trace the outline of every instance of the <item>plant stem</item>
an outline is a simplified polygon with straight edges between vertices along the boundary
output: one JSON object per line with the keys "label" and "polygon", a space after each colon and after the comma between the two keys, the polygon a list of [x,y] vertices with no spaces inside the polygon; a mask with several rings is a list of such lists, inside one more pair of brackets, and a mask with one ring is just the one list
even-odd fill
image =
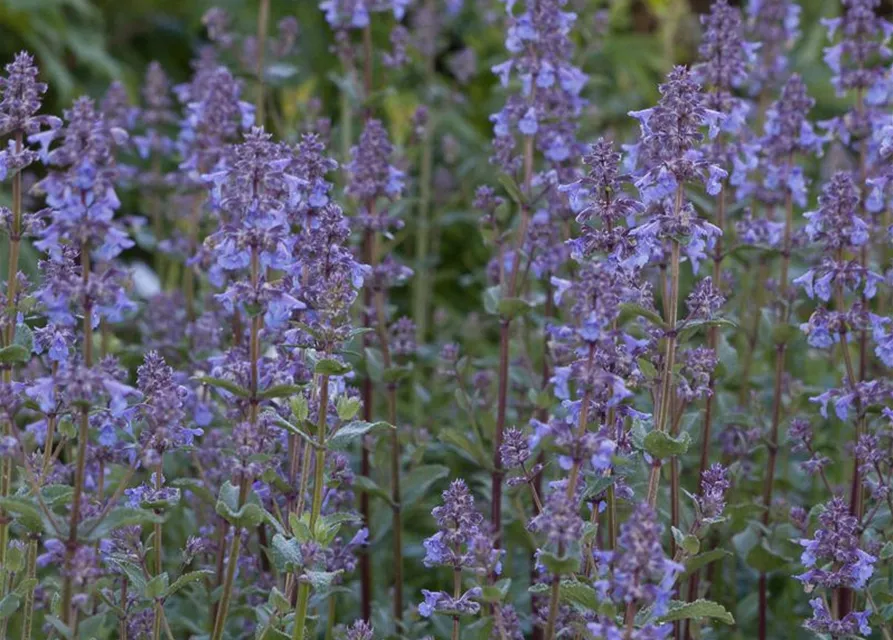
{"label": "plant stem", "polygon": [[[72,589],[71,568],[78,543],[77,538],[82,496],[84,488],[87,446],[89,435],[89,407],[84,407],[81,411],[76,462],[75,483],[72,501],[68,540],[65,561],[66,573],[63,584],[63,603],[62,607],[63,623],[72,625],[71,603],[73,594]],[[81,247],[81,260],[82,282],[85,295],[83,302],[84,310],[83,325],[83,354],[84,366],[88,368],[92,367],[92,301],[87,297],[90,275],[90,258],[89,247],[85,241]]]}
{"label": "plant stem", "polygon": [[[553,640],[555,636],[555,630],[559,605],[560,587],[560,575],[556,573],[552,579],[548,615],[544,636],[545,640]],[[588,385],[584,392],[579,409],[577,431],[577,438],[581,439],[586,432],[588,424],[588,414],[592,390]],[[576,490],[580,472],[581,460],[575,459],[569,476],[566,494],[568,498],[574,499],[576,495]],[[592,368],[595,352],[595,344],[591,343],[589,347],[587,369]],[[563,549],[559,549],[560,554],[563,554]]]}
{"label": "plant stem", "polygon": [[265,71],[264,67],[265,63],[265,55],[270,8],[270,0],[260,0],[257,27],[257,56],[255,73],[257,82],[255,102],[255,123],[259,126],[263,127],[265,122],[264,112],[265,100]]}
{"label": "plant stem", "polygon": [[[361,587],[361,612],[363,620],[368,622],[371,618],[372,590],[372,570],[371,559],[368,549],[364,548],[360,553]],[[374,414],[374,391],[372,378],[368,375],[364,377],[362,389],[363,401],[363,417],[365,421],[372,422]],[[361,475],[368,478],[371,474],[370,453],[370,447],[367,438],[363,437],[361,441]],[[371,524],[371,518],[370,497],[367,491],[362,491],[360,499],[360,512],[364,523],[368,528]],[[371,319],[368,310],[372,305],[372,293],[370,288],[364,288],[364,307],[363,320],[365,329],[371,327]],[[371,264],[372,238],[371,230],[365,230],[362,249],[365,263]],[[364,334],[363,339],[364,346],[368,346],[369,342],[368,334]]]}
{"label": "plant stem", "polygon": [[[665,306],[667,313],[666,321],[667,329],[664,358],[661,376],[661,384],[660,395],[658,399],[658,414],[655,423],[655,431],[667,432],[671,404],[673,371],[676,353],[678,304],[680,272],[680,242],[674,238],[671,242],[671,259],[670,264],[668,302]],[[652,464],[649,478],[647,498],[649,506],[655,508],[660,478],[661,462],[656,458]],[[681,184],[676,190],[674,209],[674,217],[678,216],[681,210],[684,192]]]}
{"label": "plant stem", "polygon": [[[242,527],[235,527],[229,554],[221,598],[218,604],[211,640],[220,640],[223,636],[229,609],[236,569],[241,549]],[[259,399],[258,394],[259,384],[258,363],[260,355],[260,335],[262,316],[256,313],[251,318],[249,346],[249,421],[253,429],[257,424]],[[260,260],[258,247],[252,245],[250,263],[250,278],[252,291],[256,291],[259,285],[260,273]],[[240,481],[239,499],[238,504],[239,509],[243,508],[249,492],[251,481],[249,477],[243,476]]]}
{"label": "plant stem", "polygon": [[[491,520],[494,548],[500,548],[502,531],[501,518],[502,487],[504,474],[500,452],[506,419],[509,376],[510,318],[500,317],[500,342],[498,383],[497,416],[493,446],[493,470],[491,476]],[[521,219],[515,240],[515,249],[512,269],[506,287],[505,276],[500,279],[504,296],[508,298],[514,297],[516,293],[517,275],[520,269],[521,259],[521,250],[525,241],[530,218],[530,207],[529,202],[533,172],[533,138],[527,135],[524,142],[524,192],[525,200],[521,206]],[[501,268],[504,262],[500,257],[499,263]]]}
{"label": "plant stem", "polygon": [[[416,220],[415,249],[415,266],[413,296],[413,315],[416,325],[416,340],[419,345],[425,344],[427,338],[429,311],[429,295],[430,283],[428,261],[430,245],[430,212],[433,157],[433,123],[429,121],[425,127],[422,142],[419,183],[419,202]],[[420,395],[413,393],[413,414],[416,427],[421,425],[423,408]],[[430,81],[434,73],[434,56],[428,53],[425,57],[425,77]],[[428,10],[433,11],[432,1],[428,0],[426,4]],[[418,374],[414,374],[414,380],[418,380]]]}
{"label": "plant stem", "polygon": [[[21,640],[30,640],[32,633],[34,601],[34,587],[32,586],[26,592],[23,607],[23,620],[21,634]],[[36,578],[36,563],[38,547],[38,537],[33,535],[29,537],[27,550],[26,563],[26,574],[25,579],[32,580]]]}
{"label": "plant stem", "polygon": [[[7,323],[0,328],[0,346],[6,347],[14,343],[17,311],[16,306],[18,269],[22,231],[22,184],[21,171],[17,171],[12,180],[12,222],[9,235],[9,249],[7,275],[7,307],[5,311]],[[9,531],[9,524],[6,514],[0,511],[0,598],[7,593],[5,576],[6,572],[6,559]],[[5,498],[10,494],[12,481],[13,462],[11,458],[5,456],[0,465],[0,497]],[[2,381],[8,385],[12,380],[12,364],[2,368]],[[22,153],[23,133],[19,130],[15,135],[15,154]],[[11,420],[5,420],[3,436],[11,437],[14,426]]]}
{"label": "plant stem", "polygon": [[[391,431],[391,447],[390,458],[393,544],[394,560],[394,598],[393,607],[395,623],[399,628],[402,624],[403,608],[403,564],[401,486],[400,480],[401,460],[401,448],[397,423],[397,410],[396,383],[387,383],[388,419],[393,427]],[[385,371],[391,370],[393,366],[389,343],[385,305],[385,291],[379,288],[374,294],[377,319],[376,323]],[[379,263],[376,237],[372,236],[372,268]],[[373,204],[369,203],[369,210],[371,213]]]}
{"label": "plant stem", "polygon": [[[163,549],[162,526],[162,522],[154,522],[154,538],[153,543],[154,549],[155,571],[155,576],[161,575],[162,571]],[[161,635],[162,623],[162,619],[164,615],[162,602],[157,599],[155,608],[153,626],[153,640],[159,640]],[[156,466],[155,473],[155,487],[158,492],[162,487],[162,466],[160,463]],[[156,509],[156,516],[159,512]]]}
{"label": "plant stem", "polygon": [[[453,588],[454,595],[454,599],[458,599],[461,595],[461,570],[458,568],[454,568],[453,576],[454,590]],[[454,615],[453,619],[452,633],[451,640],[460,640],[460,620],[458,615]]]}
{"label": "plant stem", "polygon": [[[783,378],[785,370],[786,342],[778,342],[776,346],[775,379],[774,384],[772,422],[768,445],[768,456],[766,478],[763,497],[764,512],[763,521],[764,526],[769,526],[770,515],[778,448],[779,433],[782,413]],[[787,324],[790,312],[788,297],[788,274],[790,261],[793,220],[793,194],[788,190],[785,197],[785,224],[779,284],[781,305],[778,322],[782,325]],[[758,627],[760,640],[766,640],[768,609],[768,583],[766,573],[761,573],[759,581],[759,614]]]}
{"label": "plant stem", "polygon": [[[325,445],[327,422],[327,413],[329,401],[329,374],[321,374],[318,410],[318,424],[314,484],[309,526],[311,531],[315,530],[316,523],[320,515],[322,504],[324,479]],[[310,586],[308,582],[301,581],[298,585],[298,591],[295,620],[293,631],[293,640],[303,640],[305,633],[306,618],[308,610],[310,593]]]}

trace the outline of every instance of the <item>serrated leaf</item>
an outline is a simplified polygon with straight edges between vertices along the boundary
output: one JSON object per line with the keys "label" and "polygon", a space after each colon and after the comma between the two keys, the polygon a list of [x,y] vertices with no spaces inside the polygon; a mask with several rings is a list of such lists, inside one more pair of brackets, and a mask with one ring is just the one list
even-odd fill
{"label": "serrated leaf", "polygon": [[713,549],[702,553],[701,553],[689,559],[685,562],[685,570],[683,574],[685,576],[691,575],[705,566],[710,563],[734,555],[730,552],[723,549]]}
{"label": "serrated leaf", "polygon": [[350,365],[343,363],[333,359],[322,359],[317,361],[314,367],[315,373],[323,375],[338,376],[344,375],[348,373],[352,370]]}
{"label": "serrated leaf", "polygon": [[173,595],[190,584],[201,580],[207,577],[210,578],[216,573],[211,570],[197,570],[182,575],[164,591],[163,597],[167,598]]}
{"label": "serrated leaf", "polygon": [[338,398],[336,404],[337,416],[343,421],[352,420],[357,414],[361,406],[361,400],[356,397],[350,397],[343,395]]}
{"label": "serrated leaf", "polygon": [[597,611],[600,603],[596,592],[592,587],[582,582],[574,580],[567,580],[561,582],[559,586],[559,596],[560,600],[578,606],[584,610],[593,612]]}
{"label": "serrated leaf", "polygon": [[375,430],[379,430],[394,429],[395,427],[384,421],[375,422],[353,421],[343,426],[336,431],[326,443],[329,448],[335,450],[341,450],[349,447],[352,443]]}
{"label": "serrated leaf", "polygon": [[691,439],[688,433],[684,432],[675,438],[662,431],[654,430],[649,433],[645,436],[643,444],[646,451],[654,457],[659,459],[663,459],[675,456],[684,455],[688,449]]}
{"label": "serrated leaf", "polygon": [[207,376],[201,376],[197,378],[200,383],[222,389],[239,397],[246,398],[250,396],[250,391],[234,382],[229,380]]}
{"label": "serrated leaf", "polygon": [[682,603],[675,601],[671,604],[666,614],[658,618],[661,623],[687,619],[693,619],[697,620],[707,618],[718,620],[726,624],[731,625],[735,623],[734,618],[723,606],[718,603],[708,600],[700,599],[690,603]]}
{"label": "serrated leaf", "polygon": [[298,394],[291,399],[289,403],[292,414],[292,416],[297,424],[300,424],[309,417],[309,404],[306,397],[302,394]]}
{"label": "serrated leaf", "polygon": [[300,549],[300,544],[296,538],[287,538],[280,534],[275,534],[272,539],[270,549],[273,560],[277,567],[282,571],[295,571],[300,569],[303,565],[303,558]]}

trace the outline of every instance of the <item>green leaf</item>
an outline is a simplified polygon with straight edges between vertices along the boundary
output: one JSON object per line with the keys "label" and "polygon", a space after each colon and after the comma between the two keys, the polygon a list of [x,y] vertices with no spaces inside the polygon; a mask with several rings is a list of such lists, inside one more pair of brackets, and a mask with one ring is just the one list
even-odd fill
{"label": "green leaf", "polygon": [[567,580],[561,582],[559,586],[559,600],[576,605],[586,611],[590,611],[594,612],[598,610],[599,602],[596,591],[590,586],[582,582],[574,580]]}
{"label": "green leaf", "polygon": [[290,397],[300,393],[305,385],[285,384],[275,385],[257,393],[257,396],[262,399],[268,399],[286,397]]}
{"label": "green leaf", "polygon": [[0,364],[5,364],[7,365],[27,362],[30,358],[30,351],[21,345],[13,344],[0,349]]}
{"label": "green leaf", "polygon": [[287,538],[280,534],[275,534],[272,539],[270,548],[273,561],[280,571],[298,571],[303,565],[303,558],[300,549],[300,542],[295,538]]}
{"label": "green leaf", "polygon": [[333,572],[313,571],[307,571],[303,574],[302,579],[309,583],[315,591],[326,591],[331,587],[338,575],[342,574],[342,570]]}
{"label": "green leaf", "polygon": [[659,375],[657,370],[655,366],[651,361],[642,357],[637,359],[637,363],[640,370],[646,377],[652,379],[656,379]]}
{"label": "green leaf", "polygon": [[228,481],[221,486],[216,505],[216,513],[232,524],[244,528],[253,528],[267,519],[265,511],[257,503],[249,502],[239,507],[239,489]]}
{"label": "green leaf", "polygon": [[395,384],[403,381],[411,377],[413,371],[413,367],[409,365],[397,365],[383,370],[381,377],[382,382],[390,384]]}
{"label": "green leaf", "polygon": [[780,345],[786,344],[802,333],[799,327],[786,323],[784,324],[776,324],[772,329],[771,336],[773,344]]}
{"label": "green leaf", "polygon": [[683,603],[675,601],[671,604],[666,614],[658,619],[661,623],[687,619],[693,619],[697,620],[707,618],[718,620],[729,625],[733,625],[735,621],[732,615],[721,604],[708,600],[700,599],[690,603]]}
{"label": "green leaf", "polygon": [[309,418],[309,405],[306,397],[302,394],[298,394],[290,399],[290,406],[293,417],[298,425]]}
{"label": "green leaf", "polygon": [[250,391],[234,382],[229,380],[207,376],[199,376],[197,379],[200,383],[222,389],[236,396],[246,398],[250,396]]}
{"label": "green leaf", "polygon": [[213,505],[217,502],[213,494],[202,481],[196,478],[178,478],[170,481],[170,485],[181,490],[187,490],[191,492],[200,499],[208,504]]}
{"label": "green leaf", "polygon": [[43,531],[44,519],[36,504],[19,497],[5,497],[0,499],[0,508],[13,515],[15,520],[30,531],[35,532]]}
{"label": "green leaf", "polygon": [[104,517],[85,519],[79,530],[85,532],[84,539],[88,541],[97,541],[107,537],[113,530],[123,527],[165,522],[164,516],[148,510],[128,507],[122,507],[111,510]]}
{"label": "green leaf", "polygon": [[105,561],[116,566],[127,576],[129,581],[136,591],[141,592],[145,589],[147,583],[140,567],[123,556],[117,554],[113,554],[107,557]]}
{"label": "green leaf", "polygon": [[333,359],[322,359],[315,363],[314,372],[322,375],[339,376],[344,375],[352,371],[351,366]]}
{"label": "green leaf", "polygon": [[647,319],[656,326],[662,328],[666,328],[663,318],[655,311],[634,303],[622,303],[620,306],[620,314],[619,324],[625,324],[625,322],[634,317],[642,317]]}
{"label": "green leaf", "polygon": [[354,479],[354,488],[380,498],[390,504],[391,504],[391,497],[387,490],[379,485],[373,480],[367,476],[356,476]]}
{"label": "green leaf", "polygon": [[879,554],[879,558],[882,560],[890,559],[893,555],[893,542],[886,542],[882,548]]}
{"label": "green leaf", "polygon": [[483,304],[486,312],[491,315],[497,315],[499,312],[499,307],[502,296],[502,287],[499,285],[495,285],[486,289],[483,294]]}
{"label": "green leaf", "polygon": [[273,586],[269,594],[268,603],[278,611],[284,613],[290,611],[292,607],[290,602],[286,595],[280,591],[277,587]]}
{"label": "green leaf", "polygon": [[505,189],[510,198],[518,205],[523,205],[526,200],[520,187],[513,177],[505,173],[500,173],[498,177],[499,182]]}
{"label": "green leaf", "polygon": [[190,584],[202,580],[207,577],[211,577],[216,573],[212,570],[197,570],[182,575],[164,591],[163,597],[167,598],[173,595]]}
{"label": "green leaf", "polygon": [[696,536],[685,533],[675,527],[671,527],[671,529],[676,545],[680,547],[688,554],[693,556],[699,552],[700,548],[700,542]]}
{"label": "green leaf", "polygon": [[656,430],[647,434],[644,439],[644,449],[655,458],[662,459],[685,454],[688,449],[691,439],[688,433],[684,432],[675,439],[664,432]]}
{"label": "green leaf", "polygon": [[497,310],[499,315],[507,319],[513,319],[517,317],[523,316],[533,310],[533,305],[520,298],[502,298],[497,305]]}
{"label": "green leaf", "polygon": [[11,545],[7,547],[6,564],[4,569],[8,572],[18,573],[25,567],[25,559],[24,548],[19,546]]}
{"label": "green leaf", "polygon": [[403,477],[404,492],[402,501],[404,509],[406,509],[413,505],[424,496],[427,495],[428,491],[432,485],[449,475],[449,469],[441,465],[422,465],[413,469]]}
{"label": "green leaf", "polygon": [[74,490],[73,487],[66,485],[52,484],[44,486],[41,490],[41,494],[44,502],[48,507],[53,507],[59,504],[69,503]]}
{"label": "green leaf", "polygon": [[22,602],[22,597],[15,593],[9,593],[0,600],[0,619],[6,619],[13,615],[19,608]]}
{"label": "green leaf", "polygon": [[343,395],[337,399],[336,406],[337,414],[340,420],[345,421],[352,420],[357,414],[361,406],[361,402],[360,398]]}
{"label": "green leaf", "polygon": [[[308,430],[306,431],[298,426],[282,418],[273,411],[267,411],[263,413],[270,418],[277,426],[295,435],[314,446],[318,446],[312,433]],[[308,428],[315,426],[305,420],[300,423]]]}
{"label": "green leaf", "polygon": [[695,320],[685,323],[679,332],[678,341],[681,343],[686,341],[701,330],[711,327],[728,328],[739,328],[736,322],[723,318],[715,318],[707,320]]}
{"label": "green leaf", "polygon": [[764,539],[758,544],[753,546],[746,557],[747,564],[761,573],[769,573],[783,568],[790,565],[790,561],[770,548],[767,541]]}
{"label": "green leaf", "polygon": [[484,586],[481,599],[485,602],[494,603],[498,603],[503,602],[508,593],[511,586],[511,579],[505,578],[491,585]]}
{"label": "green leaf", "polygon": [[336,536],[342,525],[345,523],[362,524],[362,519],[357,515],[345,512],[340,512],[320,517],[317,522],[314,534],[315,539],[325,548],[329,546]]}
{"label": "green leaf", "polygon": [[576,555],[570,555],[558,556],[550,552],[544,552],[539,555],[539,561],[553,574],[561,575],[562,574],[569,574],[574,572],[580,567],[580,558]]}
{"label": "green leaf", "polygon": [[342,450],[347,448],[355,441],[374,430],[396,429],[395,427],[386,422],[381,421],[377,422],[353,421],[343,426],[336,431],[326,443],[329,448],[335,450]]}
{"label": "green leaf", "polygon": [[154,600],[163,596],[164,593],[168,590],[169,584],[169,575],[165,572],[152,578],[146,585],[144,591],[144,595],[147,599]]}
{"label": "green leaf", "polygon": [[23,323],[19,323],[16,327],[13,340],[13,345],[17,345],[22,347],[30,354],[33,349],[33,332],[29,326]]}
{"label": "green leaf", "polygon": [[584,502],[601,494],[614,484],[616,477],[612,475],[605,476],[603,475],[591,478],[586,482],[586,486],[582,500],[585,501]]}

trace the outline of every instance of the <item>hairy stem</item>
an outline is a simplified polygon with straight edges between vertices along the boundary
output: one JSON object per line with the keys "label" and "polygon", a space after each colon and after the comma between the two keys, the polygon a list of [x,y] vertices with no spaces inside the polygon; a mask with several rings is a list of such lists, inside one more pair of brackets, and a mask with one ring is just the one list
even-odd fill
{"label": "hairy stem", "polygon": [[[310,515],[309,528],[313,532],[321,512],[323,497],[326,431],[327,427],[327,415],[329,400],[329,374],[322,374],[320,378],[318,412],[317,443],[316,447],[314,484]],[[306,618],[309,606],[310,584],[305,581],[299,581],[295,620],[293,631],[293,640],[303,640],[305,635]]]}
{"label": "hairy stem", "polygon": [[[12,220],[9,237],[9,249],[7,275],[7,306],[5,310],[6,324],[0,328],[0,346],[5,347],[12,344],[15,336],[17,310],[16,306],[18,269],[22,231],[22,192],[21,171],[17,171],[12,180]],[[9,525],[6,514],[0,511],[0,598],[7,593],[5,576],[6,570],[6,559],[9,531]],[[0,463],[0,497],[5,498],[10,494],[12,481],[13,462],[11,458],[5,456]],[[12,380],[12,364],[2,368],[2,381],[8,385]],[[22,153],[23,133],[19,130],[15,135],[15,154]],[[14,426],[11,420],[4,420],[3,435],[7,437],[11,436]]]}

